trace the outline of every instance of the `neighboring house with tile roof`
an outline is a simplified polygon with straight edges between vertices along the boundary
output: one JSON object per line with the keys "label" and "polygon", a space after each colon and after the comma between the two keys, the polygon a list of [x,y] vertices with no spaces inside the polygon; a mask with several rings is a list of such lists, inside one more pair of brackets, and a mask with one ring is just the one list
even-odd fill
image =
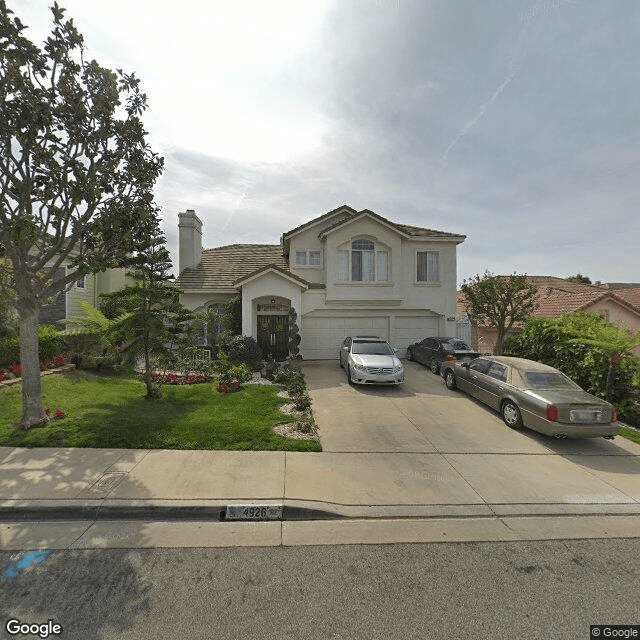
{"label": "neighboring house with tile roof", "polygon": [[291,307],[296,310],[301,339],[300,352],[305,359],[337,359],[340,346],[345,337],[353,335],[376,335],[389,341],[402,355],[409,344],[428,336],[456,334],[456,249],[466,236],[393,222],[369,210],[357,211],[346,204],[284,233],[279,244],[236,244],[202,250],[202,223],[193,209],[179,214],[179,275],[175,282],[182,292],[180,299],[190,310],[221,309],[227,300],[238,293],[242,296],[242,334],[255,337],[265,353],[281,360],[288,356],[288,314]]}
{"label": "neighboring house with tile roof", "polygon": [[[545,276],[527,276],[527,281],[535,285],[537,289],[536,300],[537,308],[531,316],[557,319],[563,315],[578,311],[583,312],[598,313],[608,322],[628,329],[634,334],[640,331],[640,288],[618,289],[613,290],[604,285],[591,285],[560,278]],[[474,346],[483,353],[494,353],[497,336],[497,331],[494,327],[484,326],[476,326],[472,333]],[[457,294],[457,314],[466,315],[465,298],[461,291]],[[515,326],[510,335],[512,335],[523,327]],[[640,356],[640,349],[634,349],[635,354]]]}

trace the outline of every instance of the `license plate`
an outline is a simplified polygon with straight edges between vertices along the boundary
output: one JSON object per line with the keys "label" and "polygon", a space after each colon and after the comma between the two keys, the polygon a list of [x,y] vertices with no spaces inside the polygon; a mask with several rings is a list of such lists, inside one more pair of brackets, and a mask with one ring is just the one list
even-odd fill
{"label": "license plate", "polygon": [[570,410],[570,421],[580,423],[591,423],[600,421],[602,416],[602,411],[586,410]]}
{"label": "license plate", "polygon": [[261,505],[257,504],[245,505],[240,504],[236,505],[227,505],[225,520],[278,520],[282,519],[282,505]]}

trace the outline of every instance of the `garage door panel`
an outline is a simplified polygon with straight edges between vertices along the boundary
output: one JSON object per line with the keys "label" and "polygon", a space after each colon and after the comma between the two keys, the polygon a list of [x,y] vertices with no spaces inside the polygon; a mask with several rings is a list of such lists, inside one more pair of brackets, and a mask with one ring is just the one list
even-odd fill
{"label": "garage door panel", "polygon": [[401,355],[405,356],[406,347],[428,337],[436,336],[438,331],[438,319],[432,316],[426,316],[418,317],[414,316],[412,317],[397,317],[396,320],[394,347],[397,348]]}
{"label": "garage door panel", "polygon": [[376,335],[383,339],[388,340],[389,317],[336,317],[329,317],[307,318],[303,319],[303,326],[301,330],[301,351],[306,359],[337,359],[341,344],[346,337],[357,335]]}

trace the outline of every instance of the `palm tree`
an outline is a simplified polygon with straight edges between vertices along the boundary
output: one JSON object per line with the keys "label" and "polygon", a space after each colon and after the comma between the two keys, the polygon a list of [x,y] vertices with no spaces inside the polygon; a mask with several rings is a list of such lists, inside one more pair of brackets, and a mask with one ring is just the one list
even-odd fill
{"label": "palm tree", "polygon": [[632,334],[630,330],[607,323],[591,328],[589,335],[569,340],[570,343],[588,345],[596,348],[607,354],[609,361],[609,366],[607,374],[605,399],[610,400],[613,395],[613,386],[616,375],[624,359],[634,347],[640,346],[640,332]]}

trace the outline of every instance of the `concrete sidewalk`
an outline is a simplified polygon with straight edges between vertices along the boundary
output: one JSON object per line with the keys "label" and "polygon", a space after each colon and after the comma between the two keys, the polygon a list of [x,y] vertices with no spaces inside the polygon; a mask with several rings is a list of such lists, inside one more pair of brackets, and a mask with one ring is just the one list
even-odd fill
{"label": "concrete sidewalk", "polygon": [[[264,452],[0,448],[0,549],[193,546],[241,546],[511,540],[640,536],[640,446],[617,437],[618,455],[443,453],[337,453]],[[283,506],[283,519],[269,522],[241,522],[225,520],[226,509],[232,504],[267,504]]]}

